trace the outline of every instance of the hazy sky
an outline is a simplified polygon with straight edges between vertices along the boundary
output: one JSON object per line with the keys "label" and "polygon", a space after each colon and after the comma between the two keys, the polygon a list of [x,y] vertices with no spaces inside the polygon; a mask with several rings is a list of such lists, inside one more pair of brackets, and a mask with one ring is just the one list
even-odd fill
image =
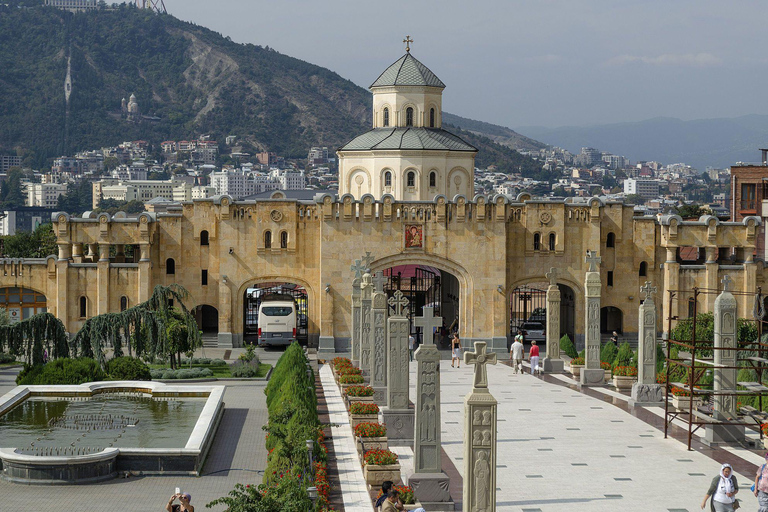
{"label": "hazy sky", "polygon": [[555,126],[634,121],[660,116],[691,119],[768,113],[766,86],[768,82],[768,5],[765,1],[681,0],[561,0],[462,0],[422,0],[378,2],[339,0],[165,0],[169,13],[230,36],[233,40],[272,47],[280,52],[328,68],[366,88],[389,65],[404,53],[403,37],[409,33],[415,41],[411,52],[447,84],[442,108],[452,113],[516,128],[530,125]]}

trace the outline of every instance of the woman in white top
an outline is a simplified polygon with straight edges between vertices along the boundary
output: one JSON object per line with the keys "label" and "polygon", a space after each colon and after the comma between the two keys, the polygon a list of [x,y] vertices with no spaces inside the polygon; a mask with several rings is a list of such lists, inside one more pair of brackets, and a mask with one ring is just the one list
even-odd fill
{"label": "woman in white top", "polygon": [[735,497],[739,490],[737,480],[732,472],[732,468],[730,464],[723,464],[720,471],[720,475],[714,478],[711,483],[710,487],[701,504],[701,509],[705,508],[707,500],[712,496],[712,509],[716,512],[733,512]]}

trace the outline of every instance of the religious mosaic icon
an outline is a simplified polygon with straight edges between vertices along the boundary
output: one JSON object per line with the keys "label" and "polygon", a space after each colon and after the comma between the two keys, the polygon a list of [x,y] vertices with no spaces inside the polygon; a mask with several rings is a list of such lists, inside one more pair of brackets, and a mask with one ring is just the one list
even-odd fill
{"label": "religious mosaic icon", "polygon": [[423,226],[419,225],[405,225],[405,248],[423,248]]}

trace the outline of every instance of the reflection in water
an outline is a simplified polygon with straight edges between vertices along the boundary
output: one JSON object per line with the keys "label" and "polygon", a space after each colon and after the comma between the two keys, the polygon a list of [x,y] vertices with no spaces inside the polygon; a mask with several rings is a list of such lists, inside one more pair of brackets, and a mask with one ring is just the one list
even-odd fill
{"label": "reflection in water", "polygon": [[92,453],[108,447],[127,448],[184,448],[206,402],[206,397],[163,398],[137,392],[125,392],[96,395],[92,397],[30,397],[0,418],[0,448],[19,448],[24,453],[43,455],[64,455]]}

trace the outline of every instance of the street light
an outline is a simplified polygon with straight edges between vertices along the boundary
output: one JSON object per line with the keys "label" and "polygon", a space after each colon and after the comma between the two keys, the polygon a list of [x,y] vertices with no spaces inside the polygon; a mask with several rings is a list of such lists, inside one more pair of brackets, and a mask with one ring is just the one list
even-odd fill
{"label": "street light", "polygon": [[310,466],[309,470],[313,480],[314,480],[314,464],[313,455],[314,441],[310,439],[305,441],[309,459]]}
{"label": "street light", "polygon": [[316,487],[312,486],[307,488],[308,495],[312,502],[312,510],[315,510],[315,507],[316,501],[318,497],[318,491]]}

